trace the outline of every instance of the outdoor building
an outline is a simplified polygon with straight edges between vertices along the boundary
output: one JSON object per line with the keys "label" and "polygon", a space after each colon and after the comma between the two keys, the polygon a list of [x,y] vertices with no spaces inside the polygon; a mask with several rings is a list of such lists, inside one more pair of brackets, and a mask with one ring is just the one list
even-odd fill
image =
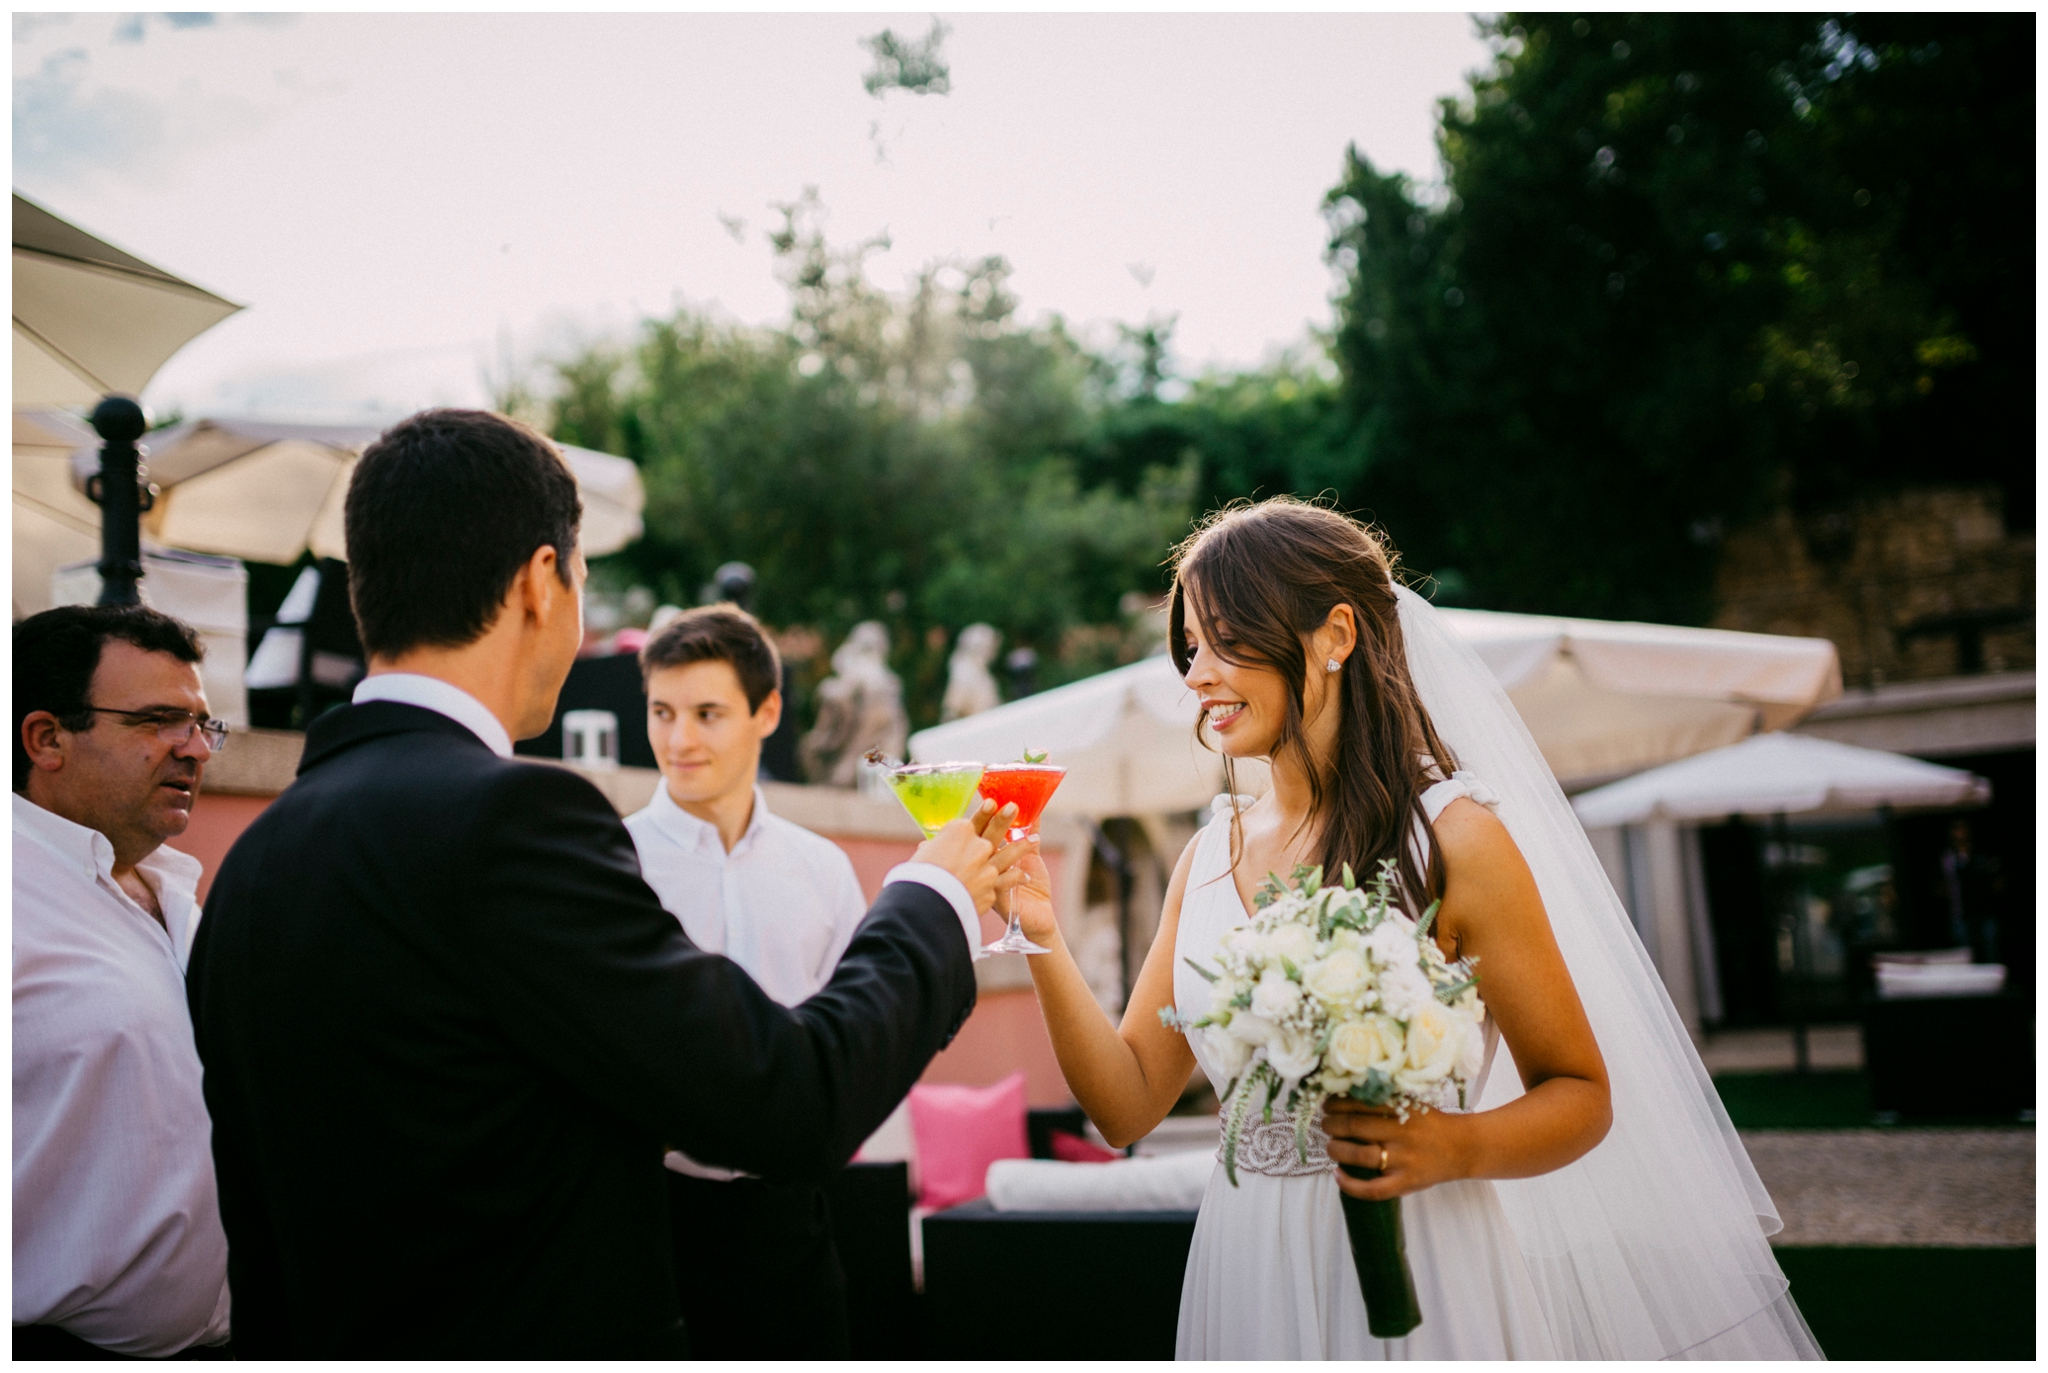
{"label": "outdoor building", "polygon": [[[1798,732],[1964,768],[1991,782],[1990,804],[1964,812],[1842,818],[1791,824],[1795,858],[1811,898],[1826,904],[1827,987],[1816,989],[1835,1016],[1851,1015],[1855,998],[1872,990],[1869,955],[1884,950],[1970,944],[1980,961],[2004,963],[2015,987],[2031,993],[2034,978],[2035,540],[1995,487],[1921,485],[1803,518],[1787,513],[1729,535],[1719,567],[1715,623],[1728,628],[1823,635],[1839,646],[1846,690],[1795,727]],[[1779,1015],[1773,957],[1760,958],[1723,922],[1720,1018],[1730,1024],[1755,1023]],[[1754,887],[1755,828],[1739,824],[1702,830],[1709,898],[1734,906]],[[1949,877],[1960,857],[1971,880],[1957,885]],[[1969,835],[1960,854],[1955,848],[1958,825]]]}

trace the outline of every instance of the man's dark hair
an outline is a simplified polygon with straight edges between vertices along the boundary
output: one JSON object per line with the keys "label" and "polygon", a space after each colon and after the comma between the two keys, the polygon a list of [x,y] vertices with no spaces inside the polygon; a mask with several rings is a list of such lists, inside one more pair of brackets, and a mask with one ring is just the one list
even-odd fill
{"label": "man's dark hair", "polygon": [[639,656],[644,680],[661,669],[705,661],[724,661],[731,665],[747,698],[750,713],[758,713],[765,698],[780,686],[780,661],[778,651],[754,616],[729,603],[688,610],[668,623],[644,645]]}
{"label": "man's dark hair", "polygon": [[577,544],[581,505],[574,477],[553,444],[532,428],[493,413],[436,408],[421,412],[390,428],[366,449],[353,474],[344,509],[351,600],[363,647],[371,655],[393,657],[420,646],[460,647],[478,639],[494,621],[518,572],[543,545],[556,549],[561,582],[572,586],[569,564]]}
{"label": "man's dark hair", "polygon": [[13,625],[14,791],[24,792],[31,767],[22,736],[24,722],[30,714],[47,710],[67,731],[88,732],[99,717],[87,710],[91,683],[107,641],[120,640],[145,651],[168,653],[182,662],[199,663],[205,650],[197,632],[177,619],[150,608],[138,605],[121,607],[66,606],[45,610]]}

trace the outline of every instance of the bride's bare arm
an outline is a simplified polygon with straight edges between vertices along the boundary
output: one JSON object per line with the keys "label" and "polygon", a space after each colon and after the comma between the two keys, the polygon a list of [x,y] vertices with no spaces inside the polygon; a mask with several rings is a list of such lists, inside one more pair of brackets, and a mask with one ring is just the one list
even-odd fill
{"label": "bride's bare arm", "polygon": [[1402,1124],[1389,1114],[1346,1101],[1333,1103],[1325,1119],[1334,1160],[1366,1167],[1386,1166],[1385,1176],[1367,1182],[1338,1175],[1345,1192],[1379,1200],[1460,1178],[1515,1178],[1546,1173],[1576,1160],[1600,1142],[1612,1121],[1605,1066],[1526,862],[1499,819],[1477,803],[1461,798],[1445,808],[1435,827],[1445,863],[1446,887],[1438,927],[1448,952],[1479,958],[1480,992],[1518,1067],[1526,1092],[1507,1106],[1471,1114],[1424,1112]]}
{"label": "bride's bare arm", "polygon": [[1179,915],[1195,844],[1191,842],[1178,861],[1165,897],[1159,926],[1120,1026],[1113,1025],[1095,999],[1063,939],[1054,916],[1042,862],[1034,856],[1026,860],[1027,884],[1017,890],[1019,919],[1030,937],[1051,951],[1028,959],[1034,985],[1060,1067],[1075,1098],[1108,1142],[1122,1148],[1149,1133],[1168,1113],[1185,1087],[1195,1062],[1184,1036],[1161,1025],[1158,1010],[1173,1003],[1173,953]]}

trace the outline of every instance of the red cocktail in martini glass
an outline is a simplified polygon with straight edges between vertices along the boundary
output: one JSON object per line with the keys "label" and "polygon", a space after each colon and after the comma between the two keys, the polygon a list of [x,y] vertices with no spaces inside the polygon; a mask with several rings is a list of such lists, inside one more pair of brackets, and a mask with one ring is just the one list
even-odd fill
{"label": "red cocktail in martini glass", "polygon": [[[995,802],[997,808],[1014,803],[1018,811],[1016,823],[1007,834],[1013,842],[1029,834],[1066,774],[1066,768],[1042,763],[1004,763],[989,765],[983,772],[978,786],[979,794]],[[1027,938],[1015,911],[1014,893],[1005,893],[1008,925],[1002,938],[985,946],[984,952],[1038,954],[1051,952]]]}

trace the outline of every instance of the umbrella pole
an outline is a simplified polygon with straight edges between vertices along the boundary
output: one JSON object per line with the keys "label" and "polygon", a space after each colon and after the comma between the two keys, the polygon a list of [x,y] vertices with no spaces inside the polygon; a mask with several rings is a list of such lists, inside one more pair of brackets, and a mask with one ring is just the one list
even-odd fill
{"label": "umbrella pole", "polygon": [[103,440],[100,471],[88,486],[88,494],[101,508],[101,558],[97,566],[102,583],[98,604],[105,606],[139,605],[138,583],[144,573],[140,561],[139,521],[143,508],[140,455],[136,443],[148,429],[144,412],[133,399],[110,395],[102,400],[91,416],[91,424]]}
{"label": "umbrella pole", "polygon": [[1808,956],[1804,883],[1795,874],[1789,832],[1783,812],[1774,815],[1774,827],[1781,859],[1781,900],[1789,907],[1792,920],[1794,967],[1792,982],[1793,1033],[1795,1056],[1795,1071],[1802,1076],[1811,1072],[1807,1019],[1810,982],[1810,960]]}

